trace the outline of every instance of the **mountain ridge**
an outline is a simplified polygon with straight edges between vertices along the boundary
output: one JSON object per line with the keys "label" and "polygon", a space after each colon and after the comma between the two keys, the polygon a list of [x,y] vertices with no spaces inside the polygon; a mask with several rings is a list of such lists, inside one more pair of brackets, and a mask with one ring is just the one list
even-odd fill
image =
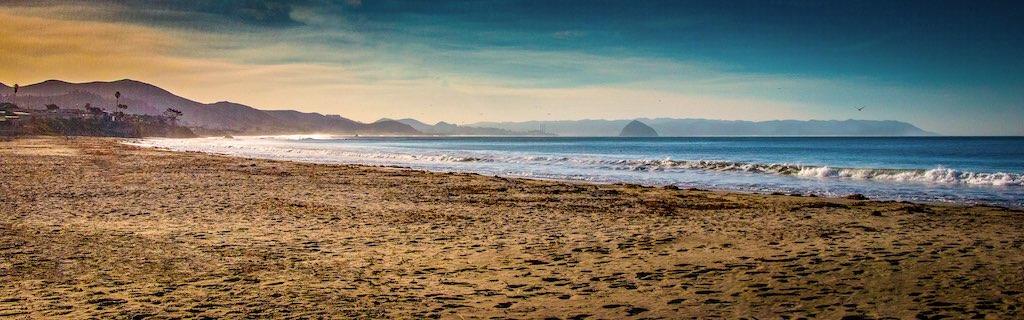
{"label": "mountain ridge", "polygon": [[499,128],[509,130],[540,130],[563,136],[617,136],[622,128],[632,121],[638,120],[653,128],[663,137],[680,136],[933,136],[938,134],[926,131],[906,122],[891,120],[770,120],[764,121],[662,118],[637,118],[613,120],[594,119],[551,121],[499,122],[476,122],[468,125]]}
{"label": "mountain ridge", "polygon": [[[175,94],[158,86],[131,79],[75,83],[53,79],[20,87],[17,104],[30,108],[41,109],[48,104],[56,104],[64,108],[82,108],[87,103],[111,112],[116,111],[114,92],[122,92],[120,103],[128,105],[127,113],[158,115],[168,108],[174,108],[182,111],[181,123],[192,127],[243,134],[327,133],[352,134],[359,133],[413,135],[421,134],[436,135],[607,136],[617,136],[630,121],[641,121],[662,136],[926,136],[937,135],[905,122],[890,120],[776,120],[760,121],[662,118],[643,118],[614,120],[592,119],[559,121],[479,122],[459,125],[441,121],[432,125],[410,118],[395,120],[385,118],[371,123],[364,123],[340,116],[289,110],[263,110],[242,104],[226,101],[202,103]],[[4,93],[13,89],[10,85],[0,83]],[[9,99],[11,94],[4,94],[5,99]]]}
{"label": "mountain ridge", "polygon": [[121,92],[120,103],[128,105],[127,113],[161,115],[168,107],[182,111],[181,124],[213,131],[220,131],[244,134],[325,133],[352,134],[364,133],[373,134],[392,134],[413,135],[421,133],[409,126],[397,122],[363,123],[335,115],[327,115],[289,110],[263,110],[242,104],[226,101],[203,103],[179,96],[167,90],[152,84],[130,79],[76,83],[53,79],[20,87],[18,94],[18,104],[27,108],[41,108],[47,104],[53,103],[65,108],[82,108],[86,103],[109,111],[116,111],[114,93]]}
{"label": "mountain ridge", "polygon": [[395,119],[383,118],[376,122],[385,121],[395,121],[406,124],[425,134],[434,135],[453,135],[476,136],[551,136],[551,134],[540,131],[518,131],[487,127],[461,125],[440,121],[433,125],[411,118]]}

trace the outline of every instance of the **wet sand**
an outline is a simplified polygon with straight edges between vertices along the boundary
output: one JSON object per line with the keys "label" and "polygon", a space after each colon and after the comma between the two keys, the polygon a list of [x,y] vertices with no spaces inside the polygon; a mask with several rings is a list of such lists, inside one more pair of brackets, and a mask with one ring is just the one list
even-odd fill
{"label": "wet sand", "polygon": [[467,174],[432,173],[398,168],[292,163],[142,149],[99,138],[37,138],[0,142],[0,318],[326,317],[331,318],[559,318],[564,319],[736,317],[907,318],[1024,318],[1024,214],[1020,210],[733,193],[511,179]]}

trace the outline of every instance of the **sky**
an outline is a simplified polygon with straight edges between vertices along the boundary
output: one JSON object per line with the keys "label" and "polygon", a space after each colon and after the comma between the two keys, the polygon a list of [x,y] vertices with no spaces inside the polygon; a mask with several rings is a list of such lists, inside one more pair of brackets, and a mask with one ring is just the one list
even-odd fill
{"label": "sky", "polygon": [[361,121],[410,117],[429,122],[452,122],[647,118],[662,117],[744,120],[805,119],[835,120],[862,119],[907,121],[929,131],[953,135],[1024,135],[1024,1],[597,1],[441,1],[311,0],[289,1],[161,0],[28,1],[0,0],[0,83],[25,85],[51,79],[79,82],[131,79],[147,82],[200,102],[232,101],[264,109],[289,109],[340,115]]}

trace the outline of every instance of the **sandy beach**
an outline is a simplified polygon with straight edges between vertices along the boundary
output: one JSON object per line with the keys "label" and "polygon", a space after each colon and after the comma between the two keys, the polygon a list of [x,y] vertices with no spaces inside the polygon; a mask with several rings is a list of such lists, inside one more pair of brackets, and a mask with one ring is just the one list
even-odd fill
{"label": "sandy beach", "polygon": [[185,317],[538,319],[687,318],[978,318],[1010,319],[1024,316],[1024,212],[1014,209],[920,204],[543,181],[350,165],[324,165],[247,159],[137,148],[102,138],[31,138],[0,142],[0,318],[170,318]]}

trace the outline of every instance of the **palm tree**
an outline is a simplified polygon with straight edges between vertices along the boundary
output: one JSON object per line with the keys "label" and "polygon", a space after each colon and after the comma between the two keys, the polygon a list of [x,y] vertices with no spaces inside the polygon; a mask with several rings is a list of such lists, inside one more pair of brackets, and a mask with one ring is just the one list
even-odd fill
{"label": "palm tree", "polygon": [[120,92],[116,90],[114,95],[116,100],[115,110],[113,118],[114,121],[118,121],[118,119],[124,120],[127,118],[125,114],[121,111],[117,109],[127,109],[127,105],[120,104],[119,100],[122,96]]}

